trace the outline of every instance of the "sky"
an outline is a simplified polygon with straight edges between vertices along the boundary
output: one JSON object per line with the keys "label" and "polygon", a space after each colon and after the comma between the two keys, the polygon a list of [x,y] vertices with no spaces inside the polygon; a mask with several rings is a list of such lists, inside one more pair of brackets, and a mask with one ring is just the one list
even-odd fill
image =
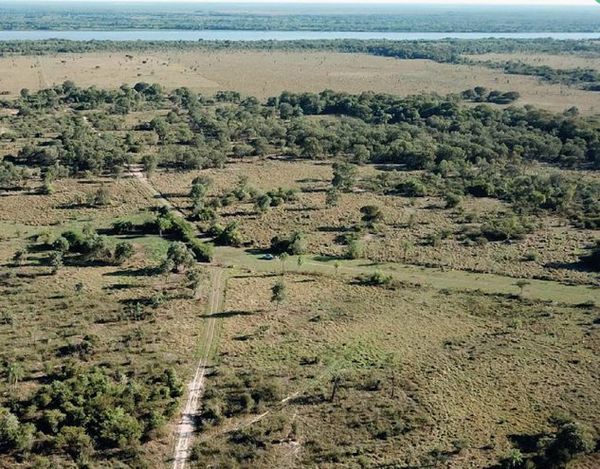
{"label": "sky", "polygon": [[[517,5],[521,4],[547,6],[548,5],[596,5],[600,8],[596,0],[376,0],[372,1],[358,0],[225,0],[221,1],[217,0],[101,0],[106,3],[150,3],[148,2],[174,3],[275,3],[279,4],[286,3],[351,3],[364,4],[375,3],[379,4],[383,3],[388,4],[443,4],[447,5],[460,4],[483,5]],[[49,0],[53,3],[65,3],[82,0]]]}

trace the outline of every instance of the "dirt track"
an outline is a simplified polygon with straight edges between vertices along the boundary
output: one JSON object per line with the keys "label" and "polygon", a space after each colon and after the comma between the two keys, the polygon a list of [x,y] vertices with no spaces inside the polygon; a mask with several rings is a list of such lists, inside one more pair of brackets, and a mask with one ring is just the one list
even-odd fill
{"label": "dirt track", "polygon": [[205,377],[213,341],[215,329],[215,319],[212,315],[218,312],[222,302],[223,294],[223,280],[224,274],[222,269],[216,269],[213,273],[209,304],[209,316],[207,320],[206,330],[201,349],[201,358],[199,362],[193,379],[188,386],[188,394],[185,407],[179,424],[177,428],[176,443],[173,460],[173,469],[182,469],[185,467],[189,457],[192,441],[195,429],[194,421],[199,413],[200,407],[200,403],[205,387]]}

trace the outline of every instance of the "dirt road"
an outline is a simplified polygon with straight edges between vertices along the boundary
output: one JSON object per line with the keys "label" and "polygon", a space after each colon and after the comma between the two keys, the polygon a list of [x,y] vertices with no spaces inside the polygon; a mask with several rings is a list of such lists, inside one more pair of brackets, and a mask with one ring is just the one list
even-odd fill
{"label": "dirt road", "polygon": [[215,269],[212,274],[211,290],[209,301],[209,315],[202,344],[200,350],[200,360],[197,365],[193,380],[189,383],[186,404],[182,414],[180,422],[177,428],[176,442],[173,460],[173,469],[181,469],[185,468],[190,455],[191,445],[195,429],[195,420],[200,411],[200,403],[205,385],[205,378],[214,337],[216,320],[212,315],[218,312],[222,304],[224,284],[224,273],[222,269]]}

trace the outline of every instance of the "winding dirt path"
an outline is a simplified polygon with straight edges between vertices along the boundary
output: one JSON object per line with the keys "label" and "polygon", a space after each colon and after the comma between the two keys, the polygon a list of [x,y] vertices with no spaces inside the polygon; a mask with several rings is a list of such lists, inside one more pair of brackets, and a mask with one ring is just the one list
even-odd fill
{"label": "winding dirt path", "polygon": [[173,459],[173,469],[184,469],[189,458],[191,445],[195,430],[195,420],[200,410],[200,403],[205,387],[205,378],[214,337],[216,320],[212,315],[218,312],[222,304],[224,285],[224,274],[222,269],[214,269],[212,276],[212,283],[209,301],[209,315],[201,350],[201,357],[196,369],[193,380],[188,384],[188,394],[185,407],[182,413],[181,419],[177,429],[175,449]]}

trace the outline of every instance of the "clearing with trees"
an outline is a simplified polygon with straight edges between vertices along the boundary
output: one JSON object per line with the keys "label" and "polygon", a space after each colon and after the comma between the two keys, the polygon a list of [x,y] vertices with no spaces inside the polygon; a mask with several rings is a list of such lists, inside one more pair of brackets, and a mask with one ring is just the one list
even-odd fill
{"label": "clearing with trees", "polygon": [[[594,469],[600,467],[600,276],[600,86],[598,41],[482,40],[465,41],[327,41],[173,44],[47,41],[0,43],[0,336],[0,468],[106,467],[159,468],[401,468]],[[71,18],[55,14],[49,25],[70,24]],[[282,25],[306,20],[282,16]]]}

